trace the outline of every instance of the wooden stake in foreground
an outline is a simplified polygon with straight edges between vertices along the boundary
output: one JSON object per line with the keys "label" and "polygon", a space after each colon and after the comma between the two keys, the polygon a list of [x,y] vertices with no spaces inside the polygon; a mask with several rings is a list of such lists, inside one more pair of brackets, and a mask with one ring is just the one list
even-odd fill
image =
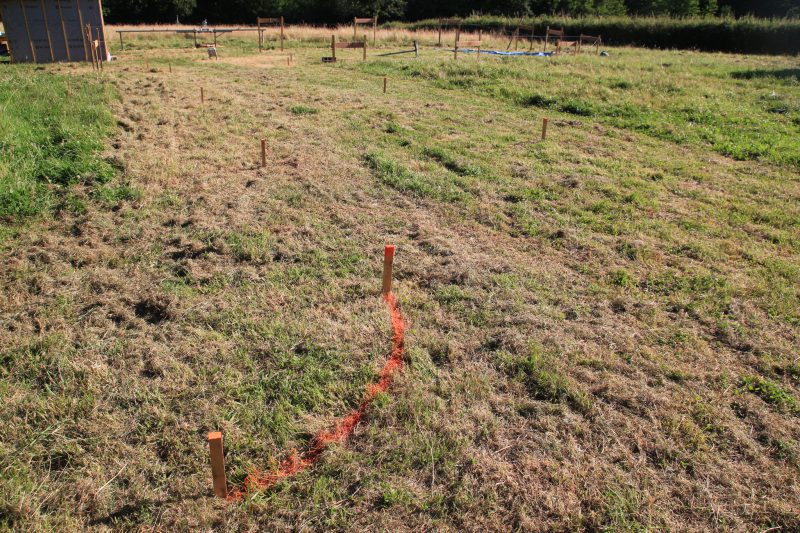
{"label": "wooden stake in foreground", "polygon": [[204,103],[204,90],[202,86],[200,89],[201,104]]}
{"label": "wooden stake in foreground", "polygon": [[209,448],[212,471],[212,477],[214,493],[217,497],[227,498],[227,484],[225,472],[223,447],[222,442],[222,432],[208,432],[208,438]]}
{"label": "wooden stake in foreground", "polygon": [[387,76],[384,76],[383,81],[383,93],[385,94],[387,91]]}
{"label": "wooden stake in foreground", "polygon": [[266,167],[266,143],[265,139],[261,139],[260,144],[261,142],[261,166],[262,168]]}
{"label": "wooden stake in foreground", "polygon": [[548,118],[543,118],[542,127],[542,132],[541,139],[544,140],[546,139],[546,135],[548,122]]}
{"label": "wooden stake in foreground", "polygon": [[383,295],[387,296],[391,293],[392,287],[392,280],[393,260],[396,246],[392,245],[385,245],[383,279]]}
{"label": "wooden stake in foreground", "polygon": [[171,63],[168,64],[169,69],[169,73],[172,73],[172,70]]}

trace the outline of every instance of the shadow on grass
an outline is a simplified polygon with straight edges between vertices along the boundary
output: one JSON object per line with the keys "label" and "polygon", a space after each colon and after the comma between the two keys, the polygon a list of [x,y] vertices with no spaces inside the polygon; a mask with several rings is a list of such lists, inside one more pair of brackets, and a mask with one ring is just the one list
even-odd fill
{"label": "shadow on grass", "polygon": [[167,505],[213,497],[210,491],[185,496],[181,496],[156,500],[141,500],[123,505],[118,509],[106,515],[95,518],[88,522],[88,526],[95,526],[104,525],[108,526],[119,525],[120,522],[135,520],[153,510]]}
{"label": "shadow on grass", "polygon": [[771,78],[786,80],[800,80],[800,68],[789,68],[776,70],[764,69],[754,69],[742,71],[738,71],[731,73],[731,76],[736,79],[748,79]]}

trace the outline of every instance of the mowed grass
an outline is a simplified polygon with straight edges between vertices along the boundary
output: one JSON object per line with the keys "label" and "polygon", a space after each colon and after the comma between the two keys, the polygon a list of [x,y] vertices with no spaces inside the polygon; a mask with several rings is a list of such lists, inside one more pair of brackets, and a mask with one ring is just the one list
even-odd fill
{"label": "mowed grass", "polygon": [[[800,457],[799,371],[800,193],[797,164],[797,85],[791,59],[612,49],[610,57],[474,58],[425,47],[419,61],[402,56],[361,62],[358,52],[343,51],[337,65],[321,65],[322,45],[293,42],[294,66],[275,50],[258,55],[244,39],[210,61],[194,50],[135,49],[104,71],[119,98],[110,103],[119,125],[108,142],[140,196],[108,208],[96,201],[19,229],[4,253],[0,383],[6,401],[0,411],[10,430],[0,436],[3,525],[11,529],[140,528],[217,529],[662,530],[798,529],[796,479]],[[407,366],[388,394],[379,396],[351,440],[329,450],[313,468],[232,505],[211,498],[205,432],[224,431],[229,479],[239,483],[252,468],[268,470],[356,404],[385,357],[390,331],[379,293],[381,250],[386,241],[398,244],[395,288],[409,321]],[[766,110],[763,95],[787,105],[785,114]],[[260,169],[260,138],[268,141],[268,166]],[[720,145],[761,147],[742,157]],[[547,141],[538,141],[543,116],[551,118]],[[702,122],[682,109],[707,110]],[[206,104],[199,103],[198,84],[205,86]],[[68,70],[58,65],[33,76]]]}

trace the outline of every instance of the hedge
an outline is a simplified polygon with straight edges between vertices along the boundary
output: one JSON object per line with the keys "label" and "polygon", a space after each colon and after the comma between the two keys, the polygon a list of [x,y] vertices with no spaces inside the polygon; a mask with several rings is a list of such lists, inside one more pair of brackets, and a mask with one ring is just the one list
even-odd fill
{"label": "hedge", "polygon": [[[666,49],[686,49],[757,54],[800,54],[800,19],[768,19],[746,18],[735,19],[723,18],[695,18],[679,19],[664,17],[595,17],[577,18],[540,16],[533,18],[517,19],[484,16],[465,19],[462,26],[497,33],[511,33],[519,23],[535,26],[537,36],[543,34],[546,26],[558,28],[563,27],[568,35],[588,34],[602,36],[603,42],[612,45],[627,45]],[[417,29],[438,29],[438,22],[432,19],[411,23],[388,23],[389,26]]]}

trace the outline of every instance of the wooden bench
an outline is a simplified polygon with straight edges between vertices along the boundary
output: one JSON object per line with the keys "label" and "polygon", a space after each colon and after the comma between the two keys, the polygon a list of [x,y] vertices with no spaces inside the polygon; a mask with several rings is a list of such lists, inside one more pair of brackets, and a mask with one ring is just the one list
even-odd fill
{"label": "wooden bench", "polygon": [[579,54],[581,52],[583,43],[589,44],[589,47],[595,47],[596,54],[599,54],[602,41],[601,36],[594,36],[586,35],[581,33],[578,42],[578,46],[577,50]]}
{"label": "wooden bench", "polygon": [[556,53],[561,53],[562,49],[571,47],[576,51],[578,46],[578,41],[571,41],[565,40],[565,34],[563,28],[558,30],[547,27],[545,35],[544,50],[545,52],[551,36],[556,38]]}
{"label": "wooden bench", "polygon": [[258,17],[257,20],[259,43],[259,51],[262,51],[264,40],[264,32],[266,27],[273,26],[280,26],[280,50],[284,51],[284,40],[285,36],[284,31],[284,17],[272,18],[266,18]]}
{"label": "wooden bench", "polygon": [[367,44],[366,40],[361,41],[343,42],[336,42],[336,38],[335,35],[332,35],[331,43],[332,55],[332,62],[336,62],[336,49],[347,49],[351,48],[356,49],[363,48],[363,60],[366,60],[367,54]]}
{"label": "wooden bench", "polygon": [[528,38],[530,44],[529,51],[532,51],[533,47],[534,36],[535,36],[534,30],[534,26],[526,25],[518,25],[512,35],[507,47],[507,51],[510,50],[511,43],[514,43],[516,51],[518,48],[518,44],[523,32],[528,33],[527,40]]}
{"label": "wooden bench", "polygon": [[353,35],[354,42],[357,38],[357,29],[358,25],[372,25],[373,31],[373,46],[375,46],[376,40],[377,17],[367,18],[362,18],[354,17],[354,37]]}
{"label": "wooden bench", "polygon": [[438,21],[439,24],[438,29],[438,42],[437,46],[442,46],[442,32],[443,28],[455,28],[458,35],[462,21],[461,19],[455,18],[440,18]]}
{"label": "wooden bench", "polygon": [[481,44],[482,44],[481,40],[460,40],[458,35],[454,44],[454,60],[457,60],[458,48],[477,48],[478,53],[477,57],[478,61],[480,58]]}

